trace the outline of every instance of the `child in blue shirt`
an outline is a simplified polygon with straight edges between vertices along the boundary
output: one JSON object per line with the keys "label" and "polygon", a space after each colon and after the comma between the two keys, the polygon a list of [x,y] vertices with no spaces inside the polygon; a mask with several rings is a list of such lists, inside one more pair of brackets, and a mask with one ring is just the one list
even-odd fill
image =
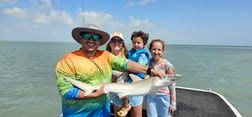
{"label": "child in blue shirt", "polygon": [[[145,48],[146,43],[147,44],[149,36],[148,34],[143,32],[144,31],[136,31],[132,33],[131,39],[133,48],[128,52],[128,59],[132,60],[133,61],[138,63],[139,64],[144,66],[148,66],[150,62],[150,56],[148,52]],[[136,75],[143,79],[144,79],[145,75],[142,73],[136,73]]]}
{"label": "child in blue shirt", "polygon": [[[150,56],[148,52],[145,48],[145,46],[148,42],[149,34],[142,31],[134,31],[131,36],[132,46],[133,47],[128,53],[128,59],[129,59],[139,64],[144,66],[148,66],[150,62]],[[131,116],[136,117],[142,117],[142,108],[143,96],[129,96],[129,101],[132,107],[132,111]],[[146,75],[142,73],[136,73],[134,74],[140,77],[140,78],[144,79]],[[128,80],[129,83],[133,81],[129,80]]]}

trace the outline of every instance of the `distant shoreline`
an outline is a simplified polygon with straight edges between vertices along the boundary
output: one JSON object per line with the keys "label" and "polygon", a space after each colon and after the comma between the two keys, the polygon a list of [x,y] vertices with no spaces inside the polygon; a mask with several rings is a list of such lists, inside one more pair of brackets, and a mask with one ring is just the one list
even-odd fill
{"label": "distant shoreline", "polygon": [[[252,47],[252,45],[214,45],[200,44],[165,44],[167,45],[182,46],[214,46],[219,47],[217,46],[222,47],[226,47],[224,46],[229,47]],[[28,42],[35,43],[77,43],[75,42],[74,41],[73,39],[73,42],[66,42],[60,41],[62,42],[54,41],[24,41],[26,40],[22,41],[7,40],[0,40],[0,42],[19,42],[23,43],[21,42],[26,42],[30,43]],[[130,45],[132,43],[126,43],[126,45]]]}

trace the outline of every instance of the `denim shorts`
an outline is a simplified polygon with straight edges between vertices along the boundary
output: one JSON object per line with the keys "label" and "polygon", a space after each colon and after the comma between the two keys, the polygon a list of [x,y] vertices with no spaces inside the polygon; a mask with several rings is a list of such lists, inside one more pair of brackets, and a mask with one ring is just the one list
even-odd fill
{"label": "denim shorts", "polygon": [[171,117],[170,113],[169,112],[170,100],[170,96],[166,95],[156,95],[156,96],[152,98],[150,95],[146,95],[146,101],[147,113],[148,117],[155,117],[159,116],[166,117]]}
{"label": "denim shorts", "polygon": [[[128,97],[129,101],[129,104],[134,107],[139,105],[143,103],[143,98],[145,97],[141,96],[128,96],[129,98]],[[110,93],[112,103],[119,107],[122,107],[123,103],[122,99],[120,99],[118,95],[115,93]]]}

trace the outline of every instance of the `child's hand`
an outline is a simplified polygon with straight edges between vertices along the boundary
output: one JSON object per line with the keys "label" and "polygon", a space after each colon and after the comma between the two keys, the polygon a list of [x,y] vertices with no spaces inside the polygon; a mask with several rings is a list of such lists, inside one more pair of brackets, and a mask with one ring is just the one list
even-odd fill
{"label": "child's hand", "polygon": [[173,115],[175,111],[174,107],[171,105],[170,104],[169,111],[170,115]]}

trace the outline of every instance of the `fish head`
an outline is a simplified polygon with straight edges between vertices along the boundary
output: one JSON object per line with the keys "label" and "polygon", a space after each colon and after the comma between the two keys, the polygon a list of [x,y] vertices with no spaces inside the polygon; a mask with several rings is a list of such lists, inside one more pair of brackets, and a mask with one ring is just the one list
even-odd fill
{"label": "fish head", "polygon": [[170,74],[172,75],[168,74],[170,75],[165,75],[165,78],[164,78],[166,82],[175,82],[181,78],[183,76],[179,74]]}
{"label": "fish head", "polygon": [[162,87],[167,86],[171,84],[177,82],[175,81],[179,79],[183,76],[179,74],[174,74],[172,75],[164,75],[166,76],[162,79],[161,79],[158,77],[153,77],[153,84],[157,87]]}

